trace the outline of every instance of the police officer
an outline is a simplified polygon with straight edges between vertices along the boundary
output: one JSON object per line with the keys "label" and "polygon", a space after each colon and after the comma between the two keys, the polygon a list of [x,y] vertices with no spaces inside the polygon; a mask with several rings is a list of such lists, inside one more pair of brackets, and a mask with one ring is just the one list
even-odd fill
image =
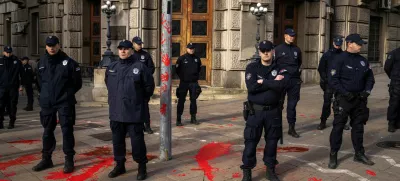
{"label": "police officer", "polygon": [[347,48],[346,51],[335,57],[329,76],[329,84],[335,90],[334,115],[333,128],[330,137],[330,141],[331,151],[330,155],[329,168],[333,169],[337,168],[337,155],[342,143],[342,136],[343,130],[349,116],[351,119],[350,124],[352,128],[351,133],[351,138],[355,152],[354,161],[369,165],[375,164],[365,156],[365,151],[363,145],[364,126],[368,120],[369,116],[369,110],[367,107],[367,99],[370,94],[375,82],[373,73],[369,66],[368,61],[362,56],[359,53],[363,44],[367,43],[362,40],[359,34],[351,34],[346,37]]}
{"label": "police officer", "polygon": [[4,128],[3,122],[4,120],[4,112],[6,107],[7,109],[10,120],[9,124],[8,129],[13,129],[16,119],[17,106],[18,102],[20,83],[20,79],[22,71],[22,66],[21,62],[17,57],[12,54],[12,47],[8,46],[4,47],[3,57],[0,57],[0,129]]}
{"label": "police officer", "polygon": [[[148,67],[151,74],[154,74],[155,70],[155,68],[151,55],[147,52],[142,49],[142,45],[143,43],[141,38],[136,36],[136,37],[133,38],[132,43],[133,41],[134,52],[133,54],[135,61],[139,61]],[[150,120],[149,105],[150,97],[146,97],[145,106],[145,114],[144,118],[145,124],[145,131],[149,134],[153,134],[153,132],[150,126]]]}
{"label": "police officer", "polygon": [[300,74],[301,76],[300,68],[302,64],[302,56],[300,48],[293,44],[295,39],[296,34],[293,29],[286,29],[284,37],[285,41],[284,43],[280,45],[275,48],[275,60],[280,67],[286,69],[289,73],[291,79],[288,86],[285,91],[288,97],[287,104],[287,118],[289,125],[289,129],[288,134],[296,138],[300,137],[295,129],[296,117],[296,108],[297,104],[300,99],[300,91],[301,83]]}
{"label": "police officer", "polygon": [[243,181],[252,181],[251,171],[256,165],[256,149],[264,128],[265,134],[264,138],[266,142],[263,161],[267,167],[266,175],[267,179],[275,181],[279,180],[275,172],[277,148],[277,144],[282,135],[282,122],[280,102],[281,102],[281,93],[286,85],[286,81],[282,74],[286,71],[283,69],[279,69],[277,65],[272,62],[272,54],[273,44],[269,41],[264,41],[259,44],[259,54],[261,59],[249,64],[246,69],[245,75],[248,92],[248,100],[245,107],[250,112],[246,119],[246,126],[244,130],[245,148],[243,153],[241,169],[243,170]]}
{"label": "police officer", "polygon": [[106,85],[109,92],[108,99],[109,103],[110,125],[112,132],[112,136],[114,155],[114,159],[116,162],[116,167],[107,175],[111,178],[116,177],[126,172],[125,165],[125,158],[126,152],[125,137],[127,133],[129,134],[131,139],[132,153],[133,160],[139,164],[138,171],[137,180],[145,180],[147,176],[146,165],[148,161],[146,155],[147,152],[144,137],[144,121],[143,117],[146,110],[145,107],[147,99],[145,98],[152,96],[155,88],[155,85],[153,77],[149,69],[142,63],[135,60],[133,55],[132,44],[129,40],[124,40],[119,43],[119,60],[112,63],[107,67],[105,78]]}
{"label": "police officer", "polygon": [[[328,51],[324,53],[320,60],[318,71],[320,75],[320,86],[323,91],[324,91],[324,96],[323,94],[324,101],[322,109],[321,120],[320,124],[317,128],[318,130],[322,130],[326,128],[326,122],[331,113],[331,104],[334,93],[332,88],[330,86],[329,88],[328,79],[328,73],[330,72],[330,68],[336,55],[338,55],[343,52],[341,48],[343,41],[341,36],[336,36],[333,40],[333,47],[328,50]],[[344,129],[347,130],[349,129],[349,126],[346,124]]]}
{"label": "police officer", "polygon": [[28,99],[27,107],[24,108],[25,111],[32,111],[33,109],[33,101],[34,103],[33,96],[33,86],[32,88],[33,80],[34,76],[33,69],[29,63],[28,64],[29,59],[28,57],[24,57],[22,58],[23,70],[21,80],[21,84],[25,89]]}
{"label": "police officer", "polygon": [[390,97],[388,111],[387,110],[388,130],[390,132],[395,132],[397,128],[398,130],[400,127],[400,118],[399,114],[400,108],[400,48],[398,48],[388,53],[387,59],[385,63],[384,69],[391,81],[389,87],[389,91]]}
{"label": "police officer", "polygon": [[63,137],[63,151],[65,155],[64,173],[71,173],[74,169],[74,157],[75,153],[74,149],[75,143],[73,128],[75,121],[75,103],[76,105],[75,93],[81,89],[82,85],[82,81],[80,68],[77,62],[68,56],[67,54],[60,50],[60,43],[58,37],[54,36],[50,36],[46,38],[46,50],[45,54],[41,56],[38,66],[38,77],[41,90],[39,103],[41,108],[40,117],[41,123],[44,129],[42,141],[43,139],[42,160],[37,165],[33,167],[33,171],[41,171],[53,167],[52,154],[56,146],[54,131],[57,125],[56,115],[58,115]]}
{"label": "police officer", "polygon": [[177,117],[176,126],[182,126],[181,117],[183,113],[187,93],[189,90],[190,101],[190,105],[191,123],[198,125],[199,123],[196,118],[197,110],[197,105],[196,101],[201,92],[201,88],[198,83],[201,67],[201,62],[200,58],[195,55],[195,47],[193,43],[189,43],[187,46],[187,53],[181,56],[177,59],[176,66],[176,72],[180,79],[179,86],[176,91],[176,95],[178,98],[177,113]]}

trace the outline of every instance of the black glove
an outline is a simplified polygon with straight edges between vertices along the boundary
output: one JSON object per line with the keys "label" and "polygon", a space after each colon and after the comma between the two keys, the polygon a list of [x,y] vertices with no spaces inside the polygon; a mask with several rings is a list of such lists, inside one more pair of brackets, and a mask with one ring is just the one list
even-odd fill
{"label": "black glove", "polygon": [[351,101],[354,100],[355,96],[354,94],[349,92],[350,93],[347,93],[345,94],[346,98],[347,101]]}
{"label": "black glove", "polygon": [[367,99],[369,97],[370,93],[366,91],[362,92],[360,94],[361,99]]}

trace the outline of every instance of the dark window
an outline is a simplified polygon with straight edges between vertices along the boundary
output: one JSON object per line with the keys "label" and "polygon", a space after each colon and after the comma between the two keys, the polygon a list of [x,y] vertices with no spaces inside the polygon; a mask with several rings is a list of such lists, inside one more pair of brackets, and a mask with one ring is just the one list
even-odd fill
{"label": "dark window", "polygon": [[291,28],[289,29],[293,29],[293,25],[285,25],[285,30]]}
{"label": "dark window", "polygon": [[209,0],[193,0],[192,5],[193,5],[192,12],[195,13],[207,13],[207,1]]}
{"label": "dark window", "polygon": [[207,43],[193,43],[195,47],[195,53],[198,57],[203,58],[207,58]]}
{"label": "dark window", "polygon": [[94,41],[93,44],[93,55],[101,55],[100,52],[101,51],[100,42],[98,41]]}
{"label": "dark window", "polygon": [[380,37],[381,18],[377,17],[371,16],[370,19],[369,33],[368,46],[368,61],[373,62],[377,62],[379,61],[380,49],[379,51],[380,43],[379,41]]}
{"label": "dark window", "polygon": [[275,4],[274,14],[275,18],[281,17],[280,16],[280,7],[279,9],[280,5],[279,7],[280,4]]}
{"label": "dark window", "polygon": [[274,25],[274,39],[277,39],[279,37],[278,30],[278,26],[279,26],[276,22]]}
{"label": "dark window", "polygon": [[93,27],[92,31],[93,29],[92,35],[95,36],[99,36],[100,34],[101,29],[100,22],[95,22],[93,23]]}
{"label": "dark window", "polygon": [[180,20],[172,20],[172,35],[180,35],[181,25]]}
{"label": "dark window", "polygon": [[207,34],[207,21],[192,21],[192,35],[197,36],[195,35],[202,36],[206,36]]}
{"label": "dark window", "polygon": [[199,76],[199,80],[206,80],[206,66],[201,66],[200,75]]}
{"label": "dark window", "polygon": [[93,16],[101,16],[101,12],[100,14],[101,10],[101,1],[92,1],[93,3]]}
{"label": "dark window", "polygon": [[290,20],[292,20],[294,17],[294,5],[287,5],[286,8],[285,15],[285,19]]}
{"label": "dark window", "polygon": [[32,18],[31,23],[32,21],[31,32],[31,53],[34,54],[39,54],[39,13],[32,13],[31,18]]}
{"label": "dark window", "polygon": [[181,12],[181,0],[173,0],[172,5],[172,11],[175,12]]}
{"label": "dark window", "polygon": [[180,52],[180,43],[172,43],[172,57],[179,57],[181,53]]}

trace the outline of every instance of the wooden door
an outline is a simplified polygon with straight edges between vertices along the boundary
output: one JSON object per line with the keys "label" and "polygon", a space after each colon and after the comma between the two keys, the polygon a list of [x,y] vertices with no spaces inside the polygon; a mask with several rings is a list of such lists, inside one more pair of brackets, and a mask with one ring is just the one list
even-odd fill
{"label": "wooden door", "polygon": [[[297,34],[297,13],[298,11],[297,6],[298,6],[296,2],[292,0],[277,0],[275,1],[274,22],[274,44],[277,45],[283,43],[284,43],[284,33],[285,29],[290,28],[294,29],[294,30]],[[295,42],[296,44],[296,40],[295,38]]]}
{"label": "wooden door", "polygon": [[173,0],[173,4],[172,9],[173,9],[172,20],[172,52],[173,68],[172,66],[173,79],[179,79],[175,72],[175,65],[178,57],[186,53],[186,45],[191,42],[196,46],[195,53],[200,59],[201,57],[202,67],[200,74],[200,84],[206,85],[210,85],[211,81],[212,39],[212,10],[213,0]]}
{"label": "wooden door", "polygon": [[90,3],[90,63],[92,66],[96,64],[98,64],[101,59],[101,1],[99,0],[91,0]]}

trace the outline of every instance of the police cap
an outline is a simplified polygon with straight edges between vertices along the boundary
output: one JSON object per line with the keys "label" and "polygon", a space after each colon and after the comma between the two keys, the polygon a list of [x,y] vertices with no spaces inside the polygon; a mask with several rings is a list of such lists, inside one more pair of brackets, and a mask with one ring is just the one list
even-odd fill
{"label": "police cap", "polygon": [[119,44],[117,48],[119,49],[122,48],[133,48],[133,46],[132,42],[131,42],[127,40],[122,40]]}
{"label": "police cap", "polygon": [[285,31],[285,34],[289,34],[288,35],[293,37],[294,36],[296,35],[295,31],[293,29],[289,28],[288,27]]}
{"label": "police cap", "polygon": [[29,62],[29,58],[26,56],[25,56],[20,59],[22,60],[28,60]]}
{"label": "police cap", "polygon": [[5,46],[4,48],[4,52],[9,53],[13,52],[12,51],[12,47],[10,46]]}
{"label": "police cap", "polygon": [[132,41],[133,42],[137,44],[142,44],[143,42],[141,38],[137,36],[133,38]]}
{"label": "police cap", "polygon": [[333,41],[336,46],[342,46],[343,42],[343,37],[339,36],[335,36],[337,37],[334,37]]}
{"label": "police cap", "polygon": [[261,42],[260,42],[258,47],[261,52],[266,52],[267,50],[267,52],[271,51],[274,47],[272,43],[273,42],[267,41],[269,40],[265,40]]}
{"label": "police cap", "polygon": [[359,34],[351,34],[346,37],[346,42],[348,42],[353,43],[353,42],[361,46],[361,45],[366,44],[368,43],[362,39]]}
{"label": "police cap", "polygon": [[46,45],[49,46],[54,46],[58,44],[59,44],[59,38],[55,36],[48,36],[46,39]]}
{"label": "police cap", "polygon": [[193,43],[189,43],[187,46],[187,48],[191,49],[195,49],[195,47]]}

